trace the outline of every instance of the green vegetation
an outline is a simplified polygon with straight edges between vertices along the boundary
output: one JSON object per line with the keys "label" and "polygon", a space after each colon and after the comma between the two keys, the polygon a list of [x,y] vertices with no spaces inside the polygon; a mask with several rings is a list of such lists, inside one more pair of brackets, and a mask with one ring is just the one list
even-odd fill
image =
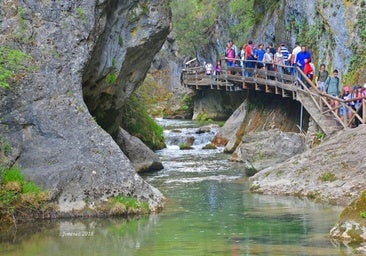
{"label": "green vegetation", "polygon": [[191,145],[185,143],[181,143],[179,146],[179,149],[182,150],[187,150],[192,149]]}
{"label": "green vegetation", "polygon": [[[363,82],[366,65],[366,11],[364,7],[363,10],[358,14],[357,18],[357,22],[355,26],[355,33],[359,34],[360,39],[358,43],[355,39],[352,43],[351,47],[353,54],[353,56],[350,61],[349,71],[344,78],[346,84],[358,84],[360,81]],[[365,5],[365,1],[363,1],[363,5]]]}
{"label": "green vegetation", "polygon": [[47,192],[42,190],[33,182],[24,180],[24,177],[19,168],[15,167],[8,169],[0,168],[0,224],[16,224],[17,218],[20,215],[26,218],[31,218],[40,214],[44,213],[53,209],[53,206],[48,202],[49,198]]}
{"label": "green vegetation", "polygon": [[147,75],[142,85],[135,92],[142,104],[146,105],[147,112],[154,117],[161,117],[163,111],[166,107],[167,102],[172,98],[173,94],[164,86],[160,86],[156,79],[160,79],[165,80],[167,79],[167,74],[162,72],[155,72],[154,77],[150,74]]}
{"label": "green vegetation", "polygon": [[335,175],[335,174],[328,172],[325,173],[321,176],[319,178],[321,181],[326,182],[332,182],[336,180],[337,179]]}
{"label": "green vegetation", "polygon": [[123,215],[128,214],[149,213],[149,206],[147,202],[136,200],[135,198],[129,197],[124,197],[119,195],[109,199],[109,205],[110,211],[108,212],[112,215]]}
{"label": "green vegetation", "polygon": [[310,144],[311,148],[316,147],[314,146],[320,145],[324,138],[325,138],[326,134],[323,132],[317,132],[319,133],[311,134],[311,140]]}
{"label": "green vegetation", "polygon": [[141,5],[142,11],[145,15],[149,15],[149,6],[148,2],[143,3]]}
{"label": "green vegetation", "polygon": [[[346,221],[354,221],[360,224],[360,227],[366,227],[366,190],[365,190],[360,193],[359,197],[352,201],[341,213],[339,219],[338,223],[342,223]],[[355,242],[362,242],[363,240],[362,233],[360,229],[352,228],[354,229],[352,229],[348,231],[348,235],[351,236],[351,240]]]}
{"label": "green vegetation", "polygon": [[10,154],[11,150],[11,144],[7,141],[6,141],[2,138],[0,136],[0,144],[1,148],[0,149],[0,153],[1,153],[6,157]]}
{"label": "green vegetation", "polygon": [[78,15],[85,25],[86,21],[86,17],[84,9],[80,7],[78,7],[77,10]]}
{"label": "green vegetation", "polygon": [[209,149],[217,149],[217,148],[214,144],[210,143],[206,144],[202,149],[206,149],[204,150]]}
{"label": "green vegetation", "polygon": [[207,114],[205,113],[202,113],[198,114],[195,121],[199,122],[200,123],[213,123],[213,120],[209,118]]}
{"label": "green vegetation", "polygon": [[366,218],[366,212],[365,211],[361,211],[360,214],[361,219],[362,218]]}
{"label": "green vegetation", "polygon": [[260,185],[258,184],[254,184],[254,183],[250,185],[250,191],[253,192],[258,192],[256,193],[260,192],[258,190],[260,189]]}
{"label": "green vegetation", "polygon": [[121,35],[119,35],[118,39],[118,43],[120,47],[123,47],[124,43],[123,39]]}
{"label": "green vegetation", "polygon": [[192,95],[188,94],[185,94],[181,100],[181,109],[183,110],[187,110],[193,107],[193,100]]}
{"label": "green vegetation", "polygon": [[171,5],[173,17],[172,17],[174,26],[173,29],[176,34],[177,40],[181,54],[188,56],[196,56],[197,51],[203,51],[206,45],[208,45],[215,23],[219,16],[220,6],[217,1],[209,0],[188,0],[184,1],[176,0],[172,0]]}
{"label": "green vegetation", "polygon": [[10,88],[10,83],[22,79],[26,72],[31,70],[26,61],[32,58],[24,52],[4,46],[0,48],[0,87],[6,88]]}
{"label": "green vegetation", "polygon": [[24,7],[19,7],[18,10],[18,19],[20,26],[20,32],[24,32],[26,30],[26,26],[25,19],[24,17],[27,10],[28,9],[22,8]]}
{"label": "green vegetation", "polygon": [[135,94],[130,97],[125,105],[121,111],[121,115],[123,116],[124,120],[122,127],[132,135],[137,137],[143,141],[147,146],[153,150],[160,149],[165,147],[165,141],[163,135],[163,128],[156,123],[155,120],[150,117],[146,110],[146,107]]}
{"label": "green vegetation", "polygon": [[234,25],[230,26],[230,33],[235,41],[244,42],[251,36],[252,29],[255,22],[255,14],[253,6],[254,6],[254,0],[248,0],[244,5],[242,0],[231,0],[229,3],[229,7],[231,12],[237,20]]}
{"label": "green vegetation", "polygon": [[117,79],[117,75],[114,73],[109,73],[106,77],[106,81],[109,85],[115,83]]}

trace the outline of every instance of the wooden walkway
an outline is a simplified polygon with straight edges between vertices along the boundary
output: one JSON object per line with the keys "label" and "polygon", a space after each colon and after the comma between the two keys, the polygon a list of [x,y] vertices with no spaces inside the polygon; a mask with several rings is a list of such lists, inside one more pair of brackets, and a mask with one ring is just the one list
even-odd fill
{"label": "wooden walkway", "polygon": [[[283,97],[291,97],[292,99],[300,102],[325,134],[329,135],[341,129],[351,127],[356,119],[362,124],[366,124],[366,111],[361,111],[366,108],[366,97],[346,101],[336,97],[322,93],[317,88],[305,75],[301,69],[287,66],[282,66],[278,67],[279,71],[269,71],[265,69],[257,69],[256,61],[252,61],[254,68],[238,67],[231,67],[223,69],[219,75],[206,75],[204,67],[185,68],[182,73],[182,84],[186,87],[196,90],[220,90],[233,91],[252,90],[261,91],[279,95]],[[346,109],[352,113],[351,118],[344,116],[340,117],[338,114],[340,108]],[[349,103],[356,100],[361,100],[362,104],[358,109],[354,110]],[[329,104],[330,99],[338,102],[338,106],[333,108]]]}

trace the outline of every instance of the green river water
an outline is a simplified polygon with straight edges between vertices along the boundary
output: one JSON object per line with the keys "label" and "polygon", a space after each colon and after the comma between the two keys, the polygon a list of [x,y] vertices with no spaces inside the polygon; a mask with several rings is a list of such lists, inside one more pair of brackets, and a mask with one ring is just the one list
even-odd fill
{"label": "green river water", "polygon": [[[24,224],[18,227],[17,232],[2,233],[0,243],[0,255],[100,255],[145,256],[248,255],[350,255],[352,249],[329,239],[328,235],[342,208],[312,202],[292,197],[272,196],[249,193],[249,181],[241,164],[230,162],[227,155],[222,153],[222,149],[212,150],[201,150],[202,146],[213,136],[209,133],[195,134],[196,128],[187,128],[193,123],[176,121],[172,123],[166,122],[167,129],[179,128],[179,132],[167,132],[168,148],[158,152],[163,162],[165,168],[158,172],[144,175],[143,178],[163,192],[167,199],[164,210],[158,214],[128,220],[121,218],[97,219],[73,219],[58,221],[46,221]],[[191,150],[179,150],[178,145],[187,136],[195,136],[195,148]]]}

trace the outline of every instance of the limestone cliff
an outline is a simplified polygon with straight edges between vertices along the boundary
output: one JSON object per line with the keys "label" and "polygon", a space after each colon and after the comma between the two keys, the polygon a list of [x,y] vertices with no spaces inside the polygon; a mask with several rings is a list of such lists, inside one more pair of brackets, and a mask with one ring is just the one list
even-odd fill
{"label": "limestone cliff", "polygon": [[44,188],[48,189],[53,200],[58,202],[60,215],[67,215],[72,212],[77,215],[84,215],[83,208],[94,207],[108,198],[116,195],[131,196],[148,202],[152,211],[162,207],[163,196],[160,192],[142,180],[136,173],[130,161],[122,152],[111,136],[117,136],[120,124],[123,120],[118,111],[128,97],[143,81],[154,55],[162,46],[170,29],[170,13],[164,1],[127,1],[107,0],[61,1],[6,0],[0,2],[0,44],[27,53],[31,58],[28,62],[32,69],[13,80],[9,89],[0,88],[0,135],[12,145],[11,158],[12,164],[20,165],[26,176]]}

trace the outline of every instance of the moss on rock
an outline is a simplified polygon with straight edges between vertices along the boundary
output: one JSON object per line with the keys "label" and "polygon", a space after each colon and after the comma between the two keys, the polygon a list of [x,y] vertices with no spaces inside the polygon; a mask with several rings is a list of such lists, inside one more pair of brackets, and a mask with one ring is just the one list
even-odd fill
{"label": "moss on rock", "polygon": [[334,238],[351,242],[362,242],[366,241],[366,190],[361,192],[359,197],[354,200],[351,204],[344,209],[340,215],[338,222],[334,228],[330,232],[331,236]]}

